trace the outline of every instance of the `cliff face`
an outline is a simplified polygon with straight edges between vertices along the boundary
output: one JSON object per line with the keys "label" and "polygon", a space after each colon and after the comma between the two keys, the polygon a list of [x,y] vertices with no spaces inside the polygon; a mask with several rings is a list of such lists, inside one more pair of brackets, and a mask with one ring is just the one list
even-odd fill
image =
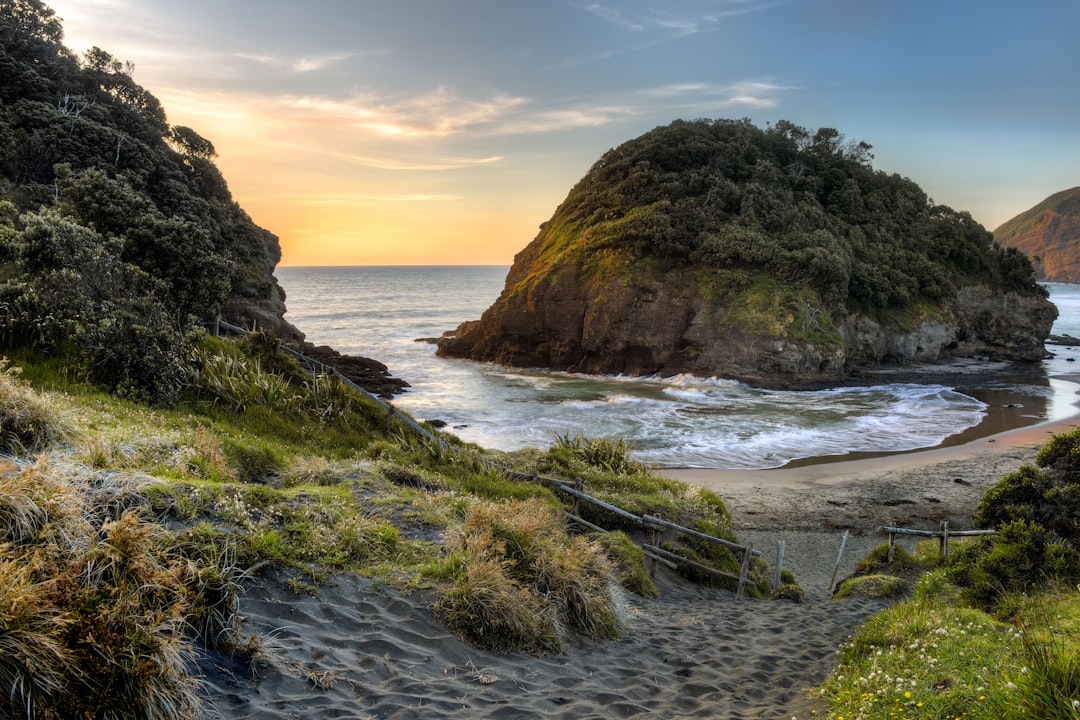
{"label": "cliff face", "polygon": [[1029,210],[1013,218],[994,230],[995,239],[1004,246],[1017,248],[1032,257],[1037,257],[1041,260],[1035,263],[1036,274],[1040,280],[1069,283],[1080,283],[1080,186],[1053,195]]}
{"label": "cliff face", "polygon": [[223,303],[221,313],[223,320],[247,329],[259,329],[268,331],[283,340],[302,342],[305,336],[301,331],[284,319],[286,295],[273,273],[281,258],[280,242],[277,236],[259,227],[263,251],[251,262],[247,275],[247,281],[234,289],[232,294]]}
{"label": "cliff face", "polygon": [[574,188],[532,242],[517,255],[500,297],[479,321],[467,322],[440,340],[438,354],[522,366],[592,373],[716,375],[774,387],[840,381],[851,371],[886,364],[941,361],[959,355],[1028,361],[1040,359],[1057,311],[1034,281],[1031,265],[1023,254],[994,245],[992,236],[965,213],[935,205],[909,180],[869,170],[867,145],[842,144],[836,131],[808,132],[785,123],[763,132],[744,122],[704,121],[663,127],[607,153]]}
{"label": "cliff face", "polygon": [[[949,358],[974,356],[1029,361],[1044,357],[1043,344],[1058,313],[1050,302],[975,285],[962,288],[953,302],[929,315],[901,325],[886,323],[855,312],[834,323],[790,295],[763,293],[763,307],[741,298],[732,303],[717,302],[702,290],[702,273],[696,269],[609,276],[593,273],[579,265],[562,266],[529,284],[508,283],[508,289],[480,320],[466,323],[440,341],[438,354],[507,364],[597,374],[720,376],[774,388],[817,382],[839,382],[851,371],[888,364],[940,362]],[[509,277],[529,275],[520,257]]]}

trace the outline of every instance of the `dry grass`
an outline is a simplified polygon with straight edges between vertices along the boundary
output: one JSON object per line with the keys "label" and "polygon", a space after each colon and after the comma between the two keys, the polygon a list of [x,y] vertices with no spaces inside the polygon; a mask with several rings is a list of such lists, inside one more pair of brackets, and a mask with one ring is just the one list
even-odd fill
{"label": "dry grass", "polygon": [[503,503],[475,503],[469,510],[463,524],[452,533],[447,546],[459,569],[450,588],[445,591],[437,607],[450,626],[469,641],[498,652],[520,651],[535,653],[559,652],[566,638],[575,634],[597,639],[618,637],[623,627],[622,611],[615,567],[598,543],[583,537],[569,538],[563,519],[541,499]]}
{"label": "dry grass", "polygon": [[64,440],[69,434],[68,424],[61,410],[48,401],[45,397],[19,380],[20,368],[9,366],[7,358],[0,358],[0,451],[17,455],[38,452]]}
{"label": "dry grass", "polygon": [[238,588],[223,559],[185,555],[164,527],[144,519],[139,476],[112,475],[54,459],[43,459],[24,468],[10,462],[0,465],[0,717],[193,718],[203,707],[189,632],[194,625],[219,636],[233,633]]}

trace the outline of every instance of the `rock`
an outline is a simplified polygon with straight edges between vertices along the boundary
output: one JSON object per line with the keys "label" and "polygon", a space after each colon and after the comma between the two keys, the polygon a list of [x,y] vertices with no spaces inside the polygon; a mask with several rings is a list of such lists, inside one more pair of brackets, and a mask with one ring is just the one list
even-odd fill
{"label": "rock", "polygon": [[385,398],[404,392],[410,386],[406,381],[392,377],[387,367],[382,363],[365,357],[344,355],[328,346],[316,346],[310,343],[293,341],[286,344],[307,356],[324,364],[334,368],[344,376],[373,395]]}
{"label": "rock", "polygon": [[[660,128],[603,155],[514,261],[501,295],[479,320],[467,322],[437,340],[438,355],[591,374],[719,376],[771,388],[842,382],[868,369],[980,357],[984,362],[1041,361],[1057,309],[1035,283],[1030,263],[1020,253],[1002,253],[988,232],[964,213],[934,205],[911,181],[870,171],[860,158],[828,146],[823,176],[807,176],[827,147],[789,127],[760,132],[745,123],[700,121]],[[843,176],[845,191],[825,194],[812,189]],[[876,196],[877,214],[866,213],[859,188]]]}
{"label": "rock", "polygon": [[302,342],[305,334],[285,320],[286,307],[285,303],[286,293],[272,273],[281,259],[280,243],[277,236],[267,230],[253,226],[253,231],[261,235],[263,252],[250,269],[250,275],[256,279],[249,284],[234,291],[233,295],[227,299],[221,310],[221,317],[228,322],[249,330],[264,330],[283,340]]}

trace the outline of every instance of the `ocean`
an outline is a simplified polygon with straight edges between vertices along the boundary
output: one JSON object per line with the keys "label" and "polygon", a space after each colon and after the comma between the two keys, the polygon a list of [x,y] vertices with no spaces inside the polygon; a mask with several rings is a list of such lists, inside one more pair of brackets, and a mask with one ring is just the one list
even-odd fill
{"label": "ocean", "polygon": [[[500,295],[508,266],[380,266],[376,267],[279,267],[275,273],[286,292],[287,319],[305,333],[309,341],[378,360],[412,387],[392,402],[418,419],[443,421],[454,435],[484,447],[503,450],[550,446],[557,436],[625,438],[638,458],[656,467],[736,468],[747,469],[779,467],[796,460],[860,453],[892,453],[932,447],[976,433],[1063,418],[1073,415],[1077,386],[1055,377],[1077,371],[1072,364],[1080,353],[1078,348],[1049,347],[1057,356],[1044,362],[1044,372],[999,380],[990,385],[969,387],[899,383],[809,391],[765,390],[724,379],[681,376],[666,378],[599,377],[517,368],[435,357],[435,345],[426,341],[477,317]],[[1050,284],[1051,297],[1061,312],[1053,332],[1080,336],[1080,285]]]}

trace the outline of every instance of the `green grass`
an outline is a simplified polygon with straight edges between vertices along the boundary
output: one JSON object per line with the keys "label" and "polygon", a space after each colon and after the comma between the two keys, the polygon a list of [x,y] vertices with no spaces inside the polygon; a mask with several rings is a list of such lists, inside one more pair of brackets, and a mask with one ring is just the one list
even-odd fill
{"label": "green grass", "polygon": [[963,604],[961,594],[938,569],[920,577],[912,599],[897,604],[868,621],[841,650],[840,664],[821,692],[830,704],[829,719],[894,720],[898,718],[963,718],[967,720],[1010,720],[1022,718],[1057,718],[1075,720],[1080,711],[1080,588],[1055,588],[1014,598],[1010,617],[1000,619]]}
{"label": "green grass", "polygon": [[[351,389],[316,385],[287,358],[276,357],[265,341],[231,342],[208,337],[199,346],[201,370],[193,372],[181,402],[171,409],[153,408],[102,393],[64,365],[26,353],[17,356],[25,380],[14,380],[20,388],[39,393],[50,412],[72,420],[61,453],[82,473],[140,478],[136,505],[179,524],[170,541],[208,562],[223,558],[240,571],[272,565],[294,570],[315,585],[330,572],[351,572],[375,576],[404,587],[460,588],[471,573],[475,582],[495,577],[480,564],[456,559],[443,540],[469,523],[479,502],[512,509],[523,503],[557,515],[568,502],[541,484],[516,479],[498,467],[514,462],[527,469],[584,478],[589,491],[632,512],[655,514],[720,533],[729,533],[727,510],[718,496],[660,478],[631,458],[631,449],[623,442],[566,437],[558,440],[553,448],[512,457],[470,446],[447,434],[440,435],[446,445],[418,436]],[[577,571],[602,575],[646,595],[655,593],[634,542],[597,544],[568,538],[566,547],[550,546],[548,565],[557,570],[594,557]],[[609,636],[615,622],[561,619],[557,621],[588,635]],[[575,607],[573,593],[560,599],[560,608]],[[585,587],[584,581],[567,581],[568,586]],[[492,523],[501,510],[485,514]],[[587,611],[578,617],[604,617]]]}

